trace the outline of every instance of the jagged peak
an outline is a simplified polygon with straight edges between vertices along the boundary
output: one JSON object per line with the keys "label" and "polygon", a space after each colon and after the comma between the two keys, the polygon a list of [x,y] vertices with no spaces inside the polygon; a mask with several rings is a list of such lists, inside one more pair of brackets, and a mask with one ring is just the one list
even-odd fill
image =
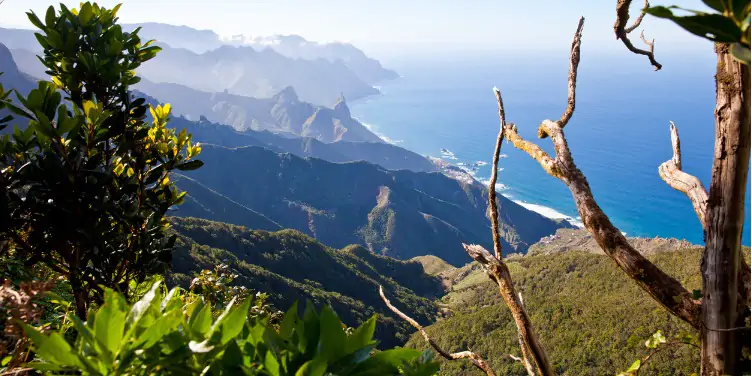
{"label": "jagged peak", "polygon": [[336,113],[341,113],[345,114],[345,112],[349,118],[350,116],[350,111],[345,99],[344,93],[341,93],[340,97],[337,100],[333,108]]}
{"label": "jagged peak", "polygon": [[295,90],[292,86],[287,86],[275,95],[273,97],[274,100],[278,102],[280,101],[291,102],[295,102],[300,101]]}
{"label": "jagged peak", "polygon": [[14,60],[11,51],[4,44],[0,43],[0,70],[9,73],[7,74],[17,73],[18,69],[17,65]]}

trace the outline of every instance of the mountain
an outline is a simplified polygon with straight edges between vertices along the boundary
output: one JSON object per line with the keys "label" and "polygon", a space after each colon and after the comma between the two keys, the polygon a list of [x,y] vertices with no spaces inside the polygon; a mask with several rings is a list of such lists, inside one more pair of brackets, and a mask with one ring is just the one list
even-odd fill
{"label": "mountain", "polygon": [[325,59],[332,62],[340,60],[359,77],[364,81],[373,84],[383,80],[394,79],[398,77],[397,73],[383,67],[379,61],[368,57],[363,51],[348,43],[328,43],[322,44],[307,40],[297,35],[276,35],[268,37],[249,37],[238,35],[225,40],[226,43],[240,45],[251,46],[258,50],[265,48],[270,48],[283,55],[291,58],[308,60]]}
{"label": "mountain", "polygon": [[[461,182],[438,172],[428,173],[403,170],[391,171],[367,162],[334,163],[314,158],[303,158],[290,154],[280,154],[266,148],[255,146],[232,148],[206,145],[201,156],[205,166],[185,174],[193,180],[235,202],[258,213],[286,228],[299,230],[332,247],[343,247],[349,244],[359,244],[376,253],[400,259],[429,254],[435,255],[454,265],[462,265],[470,260],[460,243],[477,243],[490,247],[490,223],[487,217],[487,190],[482,184]],[[527,210],[505,198],[499,197],[501,230],[506,252],[524,252],[528,246],[568,224],[554,221]],[[216,211],[201,215],[208,219],[250,226],[243,218]],[[198,203],[214,200],[206,190],[192,191],[178,182],[178,186],[188,191],[188,195]],[[198,215],[192,211],[182,212],[180,208],[173,213],[179,216]]]}
{"label": "mountain", "polygon": [[325,143],[310,137],[287,137],[266,131],[251,131],[239,132],[228,126],[210,122],[205,119],[197,122],[191,121],[181,117],[171,119],[171,125],[178,129],[186,128],[192,135],[194,141],[228,147],[259,146],[264,147],[279,153],[289,153],[303,157],[313,157],[332,162],[341,162],[364,161],[379,165],[390,170],[397,170],[402,169],[427,172],[438,171],[438,167],[426,157],[397,146],[385,143],[340,141],[329,143]]}
{"label": "mountain", "polygon": [[[670,342],[684,332],[697,334],[687,324],[671,315],[656,303],[616,266],[608,256],[587,247],[588,235],[584,230],[560,230],[554,242],[542,242],[531,247],[538,253],[506,258],[517,291],[522,294],[528,314],[557,375],[612,375],[624,371],[635,361],[649,355],[644,342],[659,329]],[[449,291],[438,303],[446,317],[427,327],[426,332],[446,350],[451,352],[471,349],[488,359],[498,375],[527,375],[521,365],[509,358],[508,354],[520,355],[515,324],[507,307],[499,295],[498,287],[491,282],[477,262],[458,269],[440,269],[437,274],[450,286]],[[700,259],[702,248],[695,246],[672,248],[678,241],[661,239],[629,239],[645,256],[690,289],[701,289]],[[654,356],[639,372],[649,375],[687,375],[699,372],[699,349],[684,345],[667,348]],[[439,375],[477,375],[478,371],[466,361],[443,362]],[[422,349],[427,347],[422,336],[414,334],[406,346]],[[581,241],[587,246],[582,249],[571,245]]]}
{"label": "mountain", "polygon": [[139,34],[142,39],[150,40],[153,39],[176,48],[186,49],[198,53],[206,52],[217,48],[222,45],[218,34],[210,30],[200,30],[181,25],[173,25],[150,22],[148,23],[124,24],[122,26],[124,31],[131,32],[137,28],[141,28]]}
{"label": "mountain", "polygon": [[[350,69],[343,59],[329,60],[321,58],[307,60],[287,57],[269,48],[259,51],[247,46],[234,46],[211,42],[218,37],[213,32],[196,30],[188,27],[149,23],[143,25],[142,38],[156,38],[163,50],[156,58],[141,66],[137,71],[141,76],[155,82],[174,83],[209,92],[223,92],[260,98],[269,97],[289,86],[295,87],[302,100],[320,105],[330,104],[343,94],[349,98],[356,99],[380,93],[371,82],[365,81]],[[25,72],[36,75],[41,72],[39,63],[28,58],[42,50],[33,34],[34,30],[0,28],[0,41],[13,50],[19,49],[29,66],[22,65]]]}
{"label": "mountain", "polygon": [[[35,79],[19,70],[9,49],[4,45],[0,43],[0,73],[1,71],[0,80],[5,90],[15,89],[20,94],[25,96],[33,89],[37,87],[37,83]],[[2,133],[13,132],[14,125],[23,126],[26,122],[16,116],[4,130],[0,131]],[[11,114],[6,108],[0,111],[0,119]],[[11,94],[11,99],[17,103],[16,94]]]}
{"label": "mountain", "polygon": [[352,245],[338,250],[327,247],[308,236],[293,230],[269,232],[192,218],[173,218],[171,229],[179,234],[172,260],[172,271],[168,279],[169,283],[188,287],[193,276],[202,269],[211,269],[220,264],[227,264],[238,277],[236,282],[254,290],[267,293],[275,307],[286,310],[297,300],[303,308],[307,299],[318,305],[330,304],[346,324],[356,327],[375,313],[379,314],[375,336],[381,340],[380,348],[389,348],[403,344],[414,329],[390,312],[379,298],[378,287],[383,286],[396,305],[423,322],[432,322],[436,316],[436,307],[432,300],[443,292],[439,279],[425,274],[420,263],[400,261],[374,254],[360,246]]}
{"label": "mountain", "polygon": [[199,30],[186,26],[180,26],[156,23],[123,24],[124,30],[131,31],[138,27],[142,28],[139,34],[148,39],[154,39],[160,42],[176,48],[186,49],[199,54],[216,49],[224,45],[245,46],[252,47],[258,51],[269,48],[291,59],[316,60],[323,59],[333,63],[341,61],[364,82],[371,84],[384,80],[394,79],[398,77],[397,73],[382,66],[380,62],[367,56],[363,51],[348,43],[319,43],[307,40],[300,36],[294,35],[277,35],[266,37],[247,37],[243,35],[239,35],[223,38],[211,30]]}
{"label": "mountain", "polygon": [[140,67],[137,73],[154,82],[177,83],[199,90],[211,92],[223,92],[254,97],[269,97],[289,86],[293,86],[302,100],[320,105],[331,103],[342,94],[352,98],[359,98],[380,93],[379,91],[360,79],[340,61],[332,62],[323,59],[313,60],[290,59],[268,48],[258,52],[250,47],[223,46],[200,54],[185,49],[173,48],[160,42],[163,50],[157,57]]}
{"label": "mountain", "polygon": [[343,97],[340,97],[332,108],[317,106],[299,99],[295,90],[291,87],[287,87],[268,98],[254,98],[221,92],[213,93],[199,91],[179,84],[157,83],[145,80],[134,87],[164,103],[170,103],[176,112],[196,121],[203,116],[214,122],[229,125],[240,131],[252,130],[256,131],[267,130],[277,133],[288,133],[295,136],[314,138],[324,142],[349,141],[383,142],[380,138],[371,132],[361,123],[352,117]]}

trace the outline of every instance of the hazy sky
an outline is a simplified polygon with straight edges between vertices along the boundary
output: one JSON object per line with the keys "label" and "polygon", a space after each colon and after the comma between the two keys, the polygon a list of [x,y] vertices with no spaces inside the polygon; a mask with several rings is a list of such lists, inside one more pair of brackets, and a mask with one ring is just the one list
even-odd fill
{"label": "hazy sky", "polygon": [[[588,45],[608,50],[623,47],[614,41],[613,28],[616,0],[532,0],[528,1],[510,0],[369,0],[278,0],[274,1],[244,0],[100,0],[99,4],[110,7],[118,3],[123,3],[120,13],[121,22],[160,22],[213,30],[223,35],[243,33],[249,35],[298,34],[315,41],[349,41],[363,48],[383,53],[413,49],[479,50],[567,48],[579,16],[586,16],[585,40]],[[657,38],[657,49],[696,49],[702,42],[667,21],[647,17],[643,25],[649,38]],[[6,0],[0,7],[0,26],[30,28],[24,12],[30,9],[42,14],[52,0]],[[700,0],[653,0],[664,5],[678,4],[691,9],[707,9]],[[636,15],[642,3],[636,0],[632,12]],[[63,1],[66,5],[77,7],[80,1]]]}

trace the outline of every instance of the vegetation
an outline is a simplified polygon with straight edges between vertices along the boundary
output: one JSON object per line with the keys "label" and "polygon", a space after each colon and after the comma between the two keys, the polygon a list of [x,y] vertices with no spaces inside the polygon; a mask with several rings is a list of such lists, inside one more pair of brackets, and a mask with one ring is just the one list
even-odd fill
{"label": "vegetation", "polygon": [[438,365],[431,361],[431,354],[409,349],[395,349],[372,353],[378,342],[373,339],[376,318],[372,318],[348,334],[335,313],[327,306],[317,313],[310,304],[301,318],[295,305],[288,311],[277,330],[270,326],[266,317],[248,317],[252,298],[238,305],[232,300],[214,321],[211,305],[206,305],[202,297],[185,293],[177,288],[168,291],[155,284],[140,300],[130,306],[124,296],[106,288],[104,303],[84,322],[74,316],[76,340],[71,346],[60,333],[44,334],[24,323],[24,330],[34,343],[39,360],[26,364],[34,369],[56,373],[77,371],[84,375],[215,375],[322,376],[326,374],[367,375],[401,375],[430,376],[438,370]]}
{"label": "vegetation", "polygon": [[[669,338],[694,332],[690,326],[666,312],[652,300],[645,300],[639,288],[603,254],[572,250],[555,254],[508,258],[507,262],[517,290],[523,295],[525,306],[543,345],[548,350],[556,375],[606,375],[625,370],[636,360],[648,354],[645,342],[658,329]],[[508,355],[520,353],[516,325],[498,292],[498,287],[487,278],[484,271],[477,265],[469,265],[456,272],[462,276],[453,284],[450,292],[439,301],[450,316],[426,328],[430,336],[446,350],[453,351],[468,348],[487,357],[498,375],[527,375],[525,369]],[[699,351],[691,346],[678,346],[657,354],[643,369],[645,375],[688,375],[699,370]],[[677,278],[689,288],[699,289],[701,282],[699,274],[700,249],[692,248],[651,255],[649,259]],[[479,372],[468,363],[443,361],[440,375],[475,375]],[[415,333],[406,346],[420,349],[427,347],[422,337]]]}
{"label": "vegetation", "polygon": [[[27,267],[40,263],[67,278],[73,291],[76,309],[81,318],[85,318],[91,301],[99,301],[103,296],[102,286],[117,289],[127,295],[130,282],[142,282],[150,275],[165,272],[168,268],[175,238],[164,233],[167,225],[164,215],[170,207],[181,203],[185,193],[179,192],[168,176],[172,170],[192,170],[203,164],[194,158],[200,153],[200,146],[191,144],[191,135],[167,127],[171,106],[145,107],[144,100],[130,97],[129,86],[139,81],[133,70],[155,56],[159,49],[141,41],[137,33],[124,33],[116,23],[118,7],[110,10],[85,2],[79,11],[71,11],[62,4],[59,11],[50,6],[43,22],[33,12],[28,14],[30,21],[41,30],[36,37],[44,49],[42,60],[53,82],[43,81],[25,97],[18,95],[19,106],[10,101],[8,93],[1,93],[2,105],[19,117],[28,119],[28,127],[0,138],[0,236],[11,241],[2,252],[7,256],[25,259]],[[147,108],[152,116],[151,122],[146,121]]]}
{"label": "vegetation", "polygon": [[439,278],[426,275],[419,263],[401,261],[374,254],[360,246],[349,246],[339,250],[328,248],[312,238],[294,230],[271,232],[252,230],[243,227],[193,218],[172,218],[172,228],[178,235],[173,260],[173,268],[167,282],[187,288],[192,284],[192,276],[204,269],[211,269],[218,265],[226,265],[226,273],[236,275],[231,284],[267,293],[269,301],[273,306],[285,309],[295,302],[309,300],[317,306],[331,305],[349,327],[361,324],[375,314],[379,317],[375,335],[385,348],[403,344],[412,331],[408,325],[395,317],[381,302],[378,293],[378,285],[383,286],[394,298],[396,304],[425,322],[433,322],[436,316],[436,307],[432,300],[443,292]]}

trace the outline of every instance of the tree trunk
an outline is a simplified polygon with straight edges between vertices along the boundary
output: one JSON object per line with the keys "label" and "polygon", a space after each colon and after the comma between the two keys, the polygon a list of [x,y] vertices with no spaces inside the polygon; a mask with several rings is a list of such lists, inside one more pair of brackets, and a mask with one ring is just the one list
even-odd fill
{"label": "tree trunk", "polygon": [[68,279],[70,282],[74,298],[74,302],[77,316],[83,321],[85,321],[87,316],[87,303],[88,295],[84,286],[79,276],[75,273],[71,273]]}
{"label": "tree trunk", "polygon": [[734,60],[728,51],[729,45],[717,44],[716,105],[715,113],[716,129],[713,165],[707,212],[707,224],[705,232],[705,247],[701,263],[703,283],[703,302],[701,312],[701,375],[741,375],[743,368],[749,368],[749,362],[742,361],[742,339],[745,325],[743,314],[746,298],[739,295],[739,276],[742,263],[741,240],[745,209],[745,194],[750,154],[750,72],[749,67]]}

